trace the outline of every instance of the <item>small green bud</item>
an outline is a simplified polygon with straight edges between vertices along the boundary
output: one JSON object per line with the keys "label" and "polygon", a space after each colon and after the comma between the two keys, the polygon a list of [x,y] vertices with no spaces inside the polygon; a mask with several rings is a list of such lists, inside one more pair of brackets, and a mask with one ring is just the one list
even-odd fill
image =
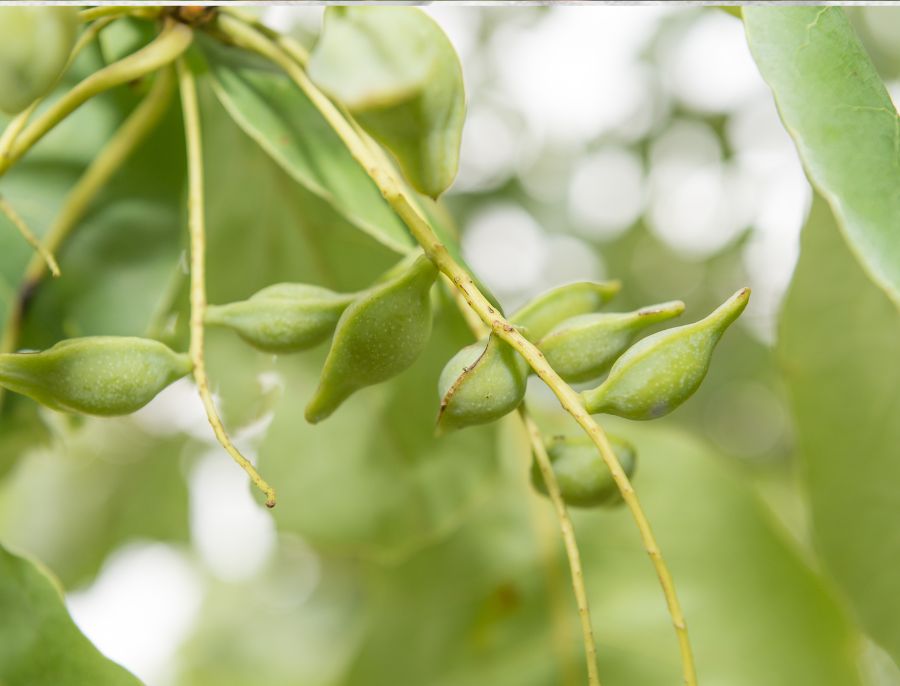
{"label": "small green bud", "polygon": [[52,88],[64,69],[75,42],[79,24],[77,9],[72,7],[32,6],[28,7],[5,7],[0,10],[0,109],[10,114],[15,114],[23,110],[35,100],[44,95]]}
{"label": "small green bud", "polygon": [[538,341],[559,324],[572,317],[598,311],[622,288],[619,281],[609,282],[576,282],[557,287],[538,296],[526,304],[510,317],[511,322],[522,327],[529,340]]}
{"label": "small green bud", "polygon": [[249,344],[265,352],[280,353],[291,353],[311,348],[325,340],[332,334],[342,313],[356,296],[352,294],[341,294],[316,286],[304,284],[283,283],[270,286],[256,293],[247,300],[206,308],[205,324],[231,328]]}
{"label": "small green bud", "polygon": [[403,273],[362,293],[341,315],[330,350],[325,362],[318,387],[308,405],[305,414],[308,422],[317,423],[332,414],[342,402],[359,389],[385,381],[407,369],[423,351],[431,334],[432,320],[430,290],[438,273],[428,258],[422,255]]}
{"label": "small green bud", "polygon": [[590,381],[602,375],[626,349],[643,329],[653,324],[680,315],[684,309],[684,302],[672,301],[639,309],[628,313],[594,313],[576,316],[565,321],[549,332],[538,344],[547,361],[564,380],[571,383]]}
{"label": "small green bud", "polygon": [[[620,504],[622,500],[617,485],[593,442],[585,436],[573,437],[556,436],[547,445],[547,451],[564,501],[569,505],[579,507],[610,507]],[[613,435],[608,435],[609,441],[625,473],[631,478],[636,468],[636,451],[630,443]],[[532,463],[531,477],[533,486],[540,494],[549,495],[539,466],[536,461]]]}
{"label": "small green bud", "polygon": [[447,362],[440,376],[438,386],[441,404],[438,420],[438,431],[443,432],[493,421],[516,409],[524,398],[527,382],[528,368],[523,358],[511,347],[494,334],[483,340],[462,349]]}
{"label": "small green bud", "polygon": [[132,337],[97,336],[64,340],[43,352],[27,353],[9,353],[0,355],[0,385],[27,396],[53,409],[93,415],[108,416],[128,414],[141,408],[173,381],[190,373],[193,367],[188,355],[175,352],[158,341]]}
{"label": "small green bud", "polygon": [[640,341],[625,352],[615,363],[605,381],[596,388],[582,393],[585,405],[591,413],[608,413],[636,420],[654,419],[673,411],[695,392],[706,375],[715,346],[726,329],[743,311],[749,299],[750,289],[744,288],[736,293],[707,317],[695,323],[658,332]]}

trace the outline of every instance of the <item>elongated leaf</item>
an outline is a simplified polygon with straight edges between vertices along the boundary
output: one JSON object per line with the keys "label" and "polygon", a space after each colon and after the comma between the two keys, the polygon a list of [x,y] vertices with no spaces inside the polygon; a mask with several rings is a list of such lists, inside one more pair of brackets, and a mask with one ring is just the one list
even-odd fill
{"label": "elongated leaf", "polygon": [[900,538],[897,534],[900,511],[900,319],[891,302],[872,284],[843,245],[833,218],[821,199],[814,206],[803,235],[800,261],[781,316],[779,347],[796,422],[799,447],[805,469],[817,545],[830,571],[850,600],[865,629],[900,662],[900,597],[897,571],[900,567]]}
{"label": "elongated leaf", "polygon": [[348,107],[364,128],[394,154],[409,182],[419,191],[435,198],[449,187],[456,175],[465,109],[465,96],[461,66],[453,46],[437,24],[419,8],[377,7],[333,7],[326,10],[324,30],[310,58],[309,75],[324,89]]}
{"label": "elongated leaf", "polygon": [[848,241],[864,267],[896,303],[900,304],[900,120],[890,97],[841,8],[806,6],[802,7],[744,7],[744,19],[750,47],[761,72],[772,89],[785,126],[794,139],[812,183],[829,202]]}
{"label": "elongated leaf", "polygon": [[414,244],[403,224],[391,210],[372,181],[352,157],[337,135],[305,95],[283,73],[260,67],[251,62],[241,61],[229,54],[230,50],[207,41],[203,43],[216,95],[237,124],[253,139],[296,181],[309,191],[326,200],[349,222],[396,252],[405,252]]}
{"label": "elongated leaf", "polygon": [[46,572],[28,560],[13,554],[0,545],[0,662],[0,683],[10,686],[139,686],[140,682],[123,668],[105,658],[82,634],[68,615],[57,582]]}

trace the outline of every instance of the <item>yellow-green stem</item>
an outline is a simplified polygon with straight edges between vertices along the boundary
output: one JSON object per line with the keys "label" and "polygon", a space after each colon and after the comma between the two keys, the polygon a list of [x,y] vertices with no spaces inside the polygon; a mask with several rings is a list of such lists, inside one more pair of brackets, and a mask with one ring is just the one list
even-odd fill
{"label": "yellow-green stem", "polygon": [[154,41],[132,54],[88,76],[57,100],[20,133],[7,156],[0,160],[1,175],[48,132],[86,101],[100,93],[151,73],[171,63],[183,53],[191,43],[193,34],[189,27],[171,21]]}
{"label": "yellow-green stem", "polygon": [[0,196],[0,213],[4,214],[36,252],[36,254],[50,270],[54,277],[58,277],[60,273],[59,267],[55,258],[52,253],[43,246],[38,238],[29,228],[24,220],[14,209],[4,197]]}
{"label": "yellow-green stem", "polygon": [[519,415],[529,438],[532,450],[556,512],[568,558],[580,621],[584,638],[589,685],[598,686],[600,683],[596,650],[590,613],[579,552],[573,527],[539,429],[527,413],[523,404],[519,409]]}
{"label": "yellow-green stem", "polygon": [[90,21],[101,18],[107,18],[114,19],[126,16],[132,16],[144,19],[153,19],[158,17],[162,11],[162,7],[126,6],[103,5],[86,9],[79,11],[79,19],[84,22]]}
{"label": "yellow-green stem", "polygon": [[[87,168],[76,184],[71,190],[53,224],[44,238],[43,247],[51,253],[57,252],[65,240],[84,215],[93,200],[136,148],[156,126],[170,103],[174,85],[174,77],[171,69],[163,69],[158,74],[148,94],[133,111]],[[28,300],[33,294],[46,273],[46,262],[35,254],[26,267],[16,300],[10,308],[4,327],[3,339],[0,343],[0,353],[14,351],[17,345],[23,315]]]}
{"label": "yellow-green stem", "polygon": [[635,491],[617,458],[604,432],[583,405],[581,397],[547,363],[542,353],[499,313],[478,289],[470,275],[455,261],[437,237],[427,220],[417,210],[400,183],[394,179],[390,169],[383,168],[371,154],[368,147],[330,99],[311,82],[304,70],[281,49],[262,34],[234,17],[223,15],[219,17],[219,27],[237,43],[268,58],[280,66],[307,96],[338,134],[352,155],[373,180],[385,198],[438,269],[449,277],[462,294],[468,304],[489,328],[521,354],[535,372],[555,394],[564,410],[570,414],[596,445],[634,519],[645,548],[657,573],[677,637],[681,656],[683,678],[686,686],[697,686],[697,677],[686,624],[672,578]]}
{"label": "yellow-green stem", "polygon": [[[538,462],[542,475],[555,510],[569,563],[571,581],[580,619],[589,683],[593,686],[599,685],[598,661],[589,606],[576,536],[554,472],[550,463],[540,432],[523,403],[518,409],[517,417],[530,446],[530,451]],[[562,635],[559,643],[563,648],[560,652],[561,666],[565,684],[575,683],[565,649],[567,643],[565,637],[567,625],[559,610],[561,603],[556,586],[556,573],[553,551],[542,551],[554,624],[557,629],[554,635]],[[443,273],[444,281],[453,289],[454,299],[475,338],[480,340],[489,332],[484,323],[467,304],[460,293]],[[539,540],[543,538],[543,525],[539,512],[534,517]]]}
{"label": "yellow-green stem", "polygon": [[190,354],[194,367],[193,375],[210,424],[219,442],[266,497],[266,507],[273,508],[276,503],[276,496],[273,488],[263,480],[250,461],[239,452],[230,439],[217,412],[210,390],[205,364],[204,345],[204,317],[207,304],[205,285],[205,228],[204,189],[201,132],[196,86],[194,76],[183,60],[177,61],[178,77],[183,110],[188,166],[188,222],[190,238]]}

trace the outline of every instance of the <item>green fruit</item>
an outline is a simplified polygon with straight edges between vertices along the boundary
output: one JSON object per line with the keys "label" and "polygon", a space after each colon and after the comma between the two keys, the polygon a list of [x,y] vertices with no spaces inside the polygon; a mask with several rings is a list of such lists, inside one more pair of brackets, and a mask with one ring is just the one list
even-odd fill
{"label": "green fruit", "polygon": [[192,364],[187,354],[176,353],[158,341],[132,337],[97,336],[65,340],[42,352],[30,353],[10,353],[0,355],[0,385],[27,396],[53,409],[93,415],[107,416],[128,414],[143,407],[168,385],[191,372]]}
{"label": "green fruit", "polygon": [[[563,499],[568,505],[580,507],[608,507],[620,504],[622,499],[618,488],[594,443],[585,436],[570,438],[559,436],[553,438],[546,447]],[[609,441],[625,473],[631,478],[636,468],[636,451],[630,443],[613,435],[608,435]],[[548,495],[546,485],[536,460],[532,465],[531,476],[533,487],[543,495]]]}
{"label": "green fruit", "polygon": [[538,296],[525,305],[510,317],[511,322],[523,328],[523,333],[532,341],[538,341],[555,327],[571,317],[598,311],[620,290],[621,284],[617,281],[609,282],[576,282],[557,287]]}
{"label": "green fruit", "polygon": [[249,344],[265,352],[280,353],[291,353],[311,348],[325,340],[332,334],[340,316],[356,295],[341,294],[316,286],[304,284],[283,283],[270,286],[256,293],[247,300],[206,308],[205,324],[228,327],[235,331]]}
{"label": "green fruit", "polygon": [[572,383],[589,381],[602,375],[637,337],[641,330],[651,325],[679,315],[684,311],[684,304],[679,301],[672,301],[626,313],[594,313],[576,316],[561,323],[538,342],[538,346],[553,369],[566,381]]}
{"label": "green fruit", "polygon": [[487,340],[483,340],[462,349],[446,364],[440,376],[438,387],[441,403],[437,428],[442,432],[493,421],[516,409],[524,398],[529,368],[522,357],[506,343],[492,334]]}
{"label": "green fruit", "polygon": [[73,7],[26,6],[22,7],[5,7],[0,10],[0,109],[10,114],[15,114],[23,110],[35,100],[44,95],[52,88],[62,73],[76,40],[79,23],[77,9]]}
{"label": "green fruit", "polygon": [[749,299],[750,289],[744,287],[707,317],[695,323],[659,332],[645,338],[626,351],[614,364],[606,380],[599,386],[582,394],[587,409],[592,413],[608,413],[636,420],[654,419],[673,411],[695,392],[706,375],[715,346],[726,329],[743,311]]}
{"label": "green fruit", "polygon": [[323,30],[310,58],[308,69],[311,78],[322,88],[347,107],[364,129],[394,154],[405,176],[418,191],[435,198],[448,188],[456,176],[465,110],[465,95],[461,65],[452,44],[437,24],[417,7],[331,7],[326,10]]}
{"label": "green fruit", "polygon": [[432,321],[430,291],[438,272],[424,254],[414,262],[407,271],[362,293],[341,315],[330,350],[324,365],[318,387],[308,405],[305,414],[309,422],[316,423],[331,415],[343,401],[359,389],[385,381],[407,369],[425,348],[431,333]]}

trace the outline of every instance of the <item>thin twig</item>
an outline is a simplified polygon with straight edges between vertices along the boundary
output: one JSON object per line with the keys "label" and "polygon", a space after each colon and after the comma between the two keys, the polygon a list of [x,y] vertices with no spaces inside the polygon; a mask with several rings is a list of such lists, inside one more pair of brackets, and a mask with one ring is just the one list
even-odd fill
{"label": "thin twig", "polygon": [[4,197],[0,196],[0,210],[18,230],[23,237],[32,247],[50,270],[54,277],[58,277],[60,274],[58,263],[52,253],[45,247],[31,230],[23,219],[14,209]]}
{"label": "thin twig", "polygon": [[78,11],[79,19],[84,22],[90,21],[101,18],[107,18],[114,19],[129,16],[144,19],[154,19],[159,17],[162,11],[162,7],[102,5]]}
{"label": "thin twig", "polygon": [[568,558],[585,646],[589,685],[596,686],[600,685],[597,657],[592,625],[580,557],[573,526],[557,481],[539,429],[535,423],[527,413],[524,404],[519,407],[519,415],[528,435],[532,450],[556,512]]}
{"label": "thin twig", "polygon": [[540,350],[529,341],[497,311],[475,285],[474,280],[452,257],[436,235],[427,220],[416,208],[403,188],[393,177],[391,171],[382,167],[372,157],[366,144],[327,96],[314,85],[303,70],[282,50],[262,34],[233,17],[221,15],[218,26],[239,44],[264,56],[281,66],[293,81],[298,85],[338,134],[352,155],[373,180],[385,198],[438,269],[448,276],[463,295],[469,305],[491,330],[521,354],[535,372],[555,394],[564,410],[571,415],[596,445],[634,519],[645,548],[657,573],[679,644],[684,682],[688,686],[697,686],[696,672],[686,624],[675,590],[672,578],[635,491],[617,458],[604,432],[584,406],[581,398],[548,364]]}
{"label": "thin twig", "polygon": [[20,133],[7,156],[0,159],[0,175],[11,166],[48,132],[89,99],[113,87],[124,84],[156,71],[171,63],[185,51],[192,41],[193,33],[188,26],[170,21],[154,41],[132,54],[88,76],[57,100]]}
{"label": "thin twig", "polygon": [[266,507],[273,508],[276,503],[276,496],[273,488],[265,482],[248,459],[241,454],[231,441],[218,414],[210,391],[204,356],[204,317],[207,304],[205,285],[205,223],[202,148],[200,122],[195,79],[182,58],[176,62],[183,111],[188,164],[188,201],[190,244],[190,301],[191,305],[190,324],[190,354],[194,367],[193,375],[210,424],[219,442],[248,475],[252,481],[266,496]]}
{"label": "thin twig", "polygon": [[[589,683],[593,686],[599,686],[598,661],[589,606],[577,541],[568,511],[538,428],[528,413],[526,405],[522,402],[516,415],[530,446],[530,454],[534,454],[555,510],[568,560],[572,585],[577,604],[588,671]],[[567,627],[564,615],[559,609],[561,598],[556,589],[557,573],[552,550],[543,551],[545,573],[555,627],[562,627],[559,643],[565,649],[566,643],[564,631]],[[483,322],[467,304],[461,294],[444,274],[441,275],[452,289],[454,300],[473,335],[481,340],[489,331]],[[574,677],[564,649],[559,652],[565,684],[574,683]],[[543,524],[538,511],[534,516],[538,536],[543,544]]]}

